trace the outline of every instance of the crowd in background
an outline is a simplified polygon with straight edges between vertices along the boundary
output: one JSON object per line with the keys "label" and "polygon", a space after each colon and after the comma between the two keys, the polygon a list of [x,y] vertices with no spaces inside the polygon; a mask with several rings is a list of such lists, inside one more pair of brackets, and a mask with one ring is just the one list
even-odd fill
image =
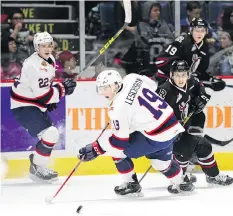
{"label": "crowd in background", "polygon": [[[133,18],[131,23],[125,32],[125,41],[129,38],[133,38],[133,42],[128,49],[144,50],[153,45],[154,47],[154,42],[158,43],[162,46],[157,46],[159,52],[175,39],[174,19],[171,17],[164,19],[164,14],[167,15],[163,3],[147,1],[132,2],[132,10]],[[11,12],[11,14],[5,14],[2,10],[1,19],[2,26],[1,33],[1,80],[12,79],[20,74],[23,62],[26,58],[34,52],[33,45],[33,33],[28,30],[24,25],[24,15],[20,8]],[[208,71],[215,75],[233,75],[233,1],[232,6],[228,6],[220,13],[216,22],[209,24],[209,29],[207,39],[209,46],[209,52],[211,56],[210,65]],[[114,34],[122,25],[124,21],[124,12],[122,2],[115,2],[114,4],[117,19],[112,19],[105,23],[103,17],[109,17],[107,13],[109,6],[113,6],[108,2],[97,2],[90,4],[87,0],[86,5],[88,9],[86,12],[86,35],[96,35],[98,40],[105,40]],[[57,69],[56,74],[56,78],[63,78],[75,76],[78,72],[77,67],[79,58],[78,53],[74,54],[68,50],[58,52],[58,42],[54,37],[54,50],[53,55],[56,60]],[[187,34],[189,30],[189,23],[195,17],[200,17],[205,16],[204,19],[207,17],[203,11],[203,9],[208,2],[189,1],[186,6],[186,17],[181,17],[181,34]],[[130,55],[126,60],[131,61],[134,56],[127,51],[124,55]],[[115,55],[113,64],[117,62],[123,56]],[[154,21],[149,24],[148,17],[149,12]],[[78,5],[72,5],[75,10],[78,10]]]}

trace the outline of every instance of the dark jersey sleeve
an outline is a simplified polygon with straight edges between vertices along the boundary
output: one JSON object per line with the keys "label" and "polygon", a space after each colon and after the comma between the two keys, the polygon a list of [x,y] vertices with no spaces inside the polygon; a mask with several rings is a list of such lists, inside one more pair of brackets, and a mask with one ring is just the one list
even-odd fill
{"label": "dark jersey sleeve", "polygon": [[189,81],[189,85],[194,85],[194,86],[191,93],[189,94],[191,94],[191,98],[194,98],[202,94],[203,93],[205,94],[206,93],[204,85],[199,80],[194,77],[191,77]]}

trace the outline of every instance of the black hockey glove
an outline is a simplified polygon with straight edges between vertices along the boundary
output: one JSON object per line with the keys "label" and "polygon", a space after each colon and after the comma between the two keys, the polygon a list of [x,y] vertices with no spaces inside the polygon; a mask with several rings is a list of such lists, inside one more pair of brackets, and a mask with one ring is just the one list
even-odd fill
{"label": "black hockey glove", "polygon": [[212,88],[214,91],[219,91],[223,90],[226,86],[225,80],[224,82],[222,79],[214,77],[211,77],[209,81],[211,82]]}
{"label": "black hockey glove", "polygon": [[57,103],[51,103],[53,104],[48,104],[47,107],[47,111],[51,112],[52,111],[56,110],[57,108]]}
{"label": "black hockey glove", "polygon": [[72,78],[69,78],[65,79],[62,83],[65,89],[65,94],[67,95],[71,95],[74,91],[76,87],[77,84],[75,79],[74,81]]}
{"label": "black hockey glove", "polygon": [[98,142],[94,142],[94,143],[89,144],[79,150],[78,157],[81,160],[85,162],[93,160],[100,155],[105,153],[105,152],[101,147]]}
{"label": "black hockey glove", "polygon": [[76,85],[76,81],[71,78],[66,78],[62,83],[58,83],[55,85],[53,86],[55,87],[59,90],[60,98],[66,95],[71,95],[75,89],[77,84]]}
{"label": "black hockey glove", "polygon": [[200,93],[202,94],[197,97],[193,99],[192,100],[190,106],[191,110],[195,113],[193,114],[197,114],[201,112],[204,108],[208,102],[210,100],[211,96],[205,93]]}

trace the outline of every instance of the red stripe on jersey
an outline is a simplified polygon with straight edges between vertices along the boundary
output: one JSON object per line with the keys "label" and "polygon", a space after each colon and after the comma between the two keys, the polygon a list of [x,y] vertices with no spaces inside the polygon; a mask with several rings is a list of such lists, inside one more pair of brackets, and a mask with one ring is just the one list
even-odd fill
{"label": "red stripe on jersey", "polygon": [[113,157],[111,158],[115,161],[118,161],[122,159],[123,158],[117,158]]}
{"label": "red stripe on jersey", "polygon": [[50,155],[51,154],[46,154],[42,153],[37,149],[34,150],[40,155],[45,157],[49,157]]}
{"label": "red stripe on jersey", "polygon": [[165,75],[158,72],[155,74],[159,77],[165,78],[167,79],[170,78]]}
{"label": "red stripe on jersey", "polygon": [[47,92],[40,96],[37,96],[36,99],[40,99],[46,97],[52,90],[53,92],[53,88],[51,87]]}
{"label": "red stripe on jersey", "polygon": [[26,101],[22,99],[23,100],[17,99],[11,96],[11,99],[17,101],[18,102],[32,104],[37,106],[41,108],[46,108],[46,106],[43,106],[35,102],[30,101]]}
{"label": "red stripe on jersey", "polygon": [[135,168],[133,167],[128,170],[122,171],[117,170],[119,171],[118,172],[122,174],[126,174],[130,172]]}
{"label": "red stripe on jersey", "polygon": [[56,143],[49,142],[42,139],[40,140],[45,144],[50,146],[54,146],[55,144]]}
{"label": "red stripe on jersey", "polygon": [[[173,124],[169,124],[169,120],[170,120],[174,117],[174,113],[172,112],[170,116],[169,116],[156,128],[151,131],[147,132],[146,130],[145,132],[146,134],[151,135],[156,135],[160,134],[165,131],[173,127],[177,124],[178,124],[177,118],[174,122],[171,123]],[[159,131],[158,130],[161,128],[163,127],[165,128]],[[167,126],[164,124],[168,123]],[[157,130],[159,132],[156,132]]]}
{"label": "red stripe on jersey", "polygon": [[211,168],[215,166],[217,166],[216,161],[212,164],[208,165],[203,165],[199,163],[199,165],[203,168]]}
{"label": "red stripe on jersey", "polygon": [[112,134],[113,137],[119,140],[124,141],[128,141],[130,139],[128,138],[123,138],[119,137],[114,134]]}
{"label": "red stripe on jersey", "polygon": [[[155,62],[158,68],[163,66],[167,64],[169,62],[168,58],[162,57],[160,57],[156,59],[156,62]],[[161,63],[157,63],[160,61],[163,61]]]}
{"label": "red stripe on jersey", "polygon": [[170,179],[176,176],[181,172],[181,167],[177,172],[172,175],[168,177]]}

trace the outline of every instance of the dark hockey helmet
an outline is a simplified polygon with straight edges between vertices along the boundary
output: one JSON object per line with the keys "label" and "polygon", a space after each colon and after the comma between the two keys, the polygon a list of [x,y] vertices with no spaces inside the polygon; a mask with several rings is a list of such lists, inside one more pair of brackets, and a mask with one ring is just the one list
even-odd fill
{"label": "dark hockey helmet", "polygon": [[201,28],[199,27],[203,27],[207,29],[208,29],[208,23],[204,20],[200,18],[193,18],[193,19],[190,24],[191,29],[192,28],[197,27]]}
{"label": "dark hockey helmet", "polygon": [[177,72],[186,72],[186,70],[189,75],[189,66],[187,62],[183,60],[178,60],[180,61],[174,61],[171,66],[170,72],[172,73]]}

